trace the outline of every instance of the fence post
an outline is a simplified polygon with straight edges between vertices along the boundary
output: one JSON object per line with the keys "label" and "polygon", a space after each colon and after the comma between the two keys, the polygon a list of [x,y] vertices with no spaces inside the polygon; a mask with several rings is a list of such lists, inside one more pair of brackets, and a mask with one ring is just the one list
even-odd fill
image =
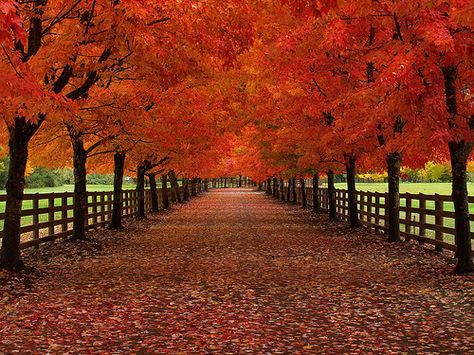
{"label": "fence post", "polygon": [[[419,236],[421,237],[425,237],[425,233],[426,231],[424,226],[426,222],[426,217],[424,209],[426,209],[426,201],[422,193],[419,193],[419,225],[420,223],[419,232]],[[421,246],[425,242],[421,239],[419,239],[419,243]]]}
{"label": "fence post", "polygon": [[[443,226],[444,219],[442,215],[440,214],[442,213],[444,208],[444,204],[439,194],[435,194],[435,225],[438,226]],[[435,239],[439,241],[443,241],[444,239],[444,234],[442,231],[436,230],[435,233]],[[440,246],[436,245],[435,248],[436,251],[440,252],[444,249]]]}
{"label": "fence post", "polygon": [[53,236],[55,231],[54,221],[55,217],[54,210],[54,193],[51,193],[51,195],[48,200],[48,208],[50,209],[48,215],[48,232],[49,236]]}
{"label": "fence post", "polygon": [[367,192],[367,210],[368,214],[367,215],[367,219],[368,223],[372,224],[372,209],[373,205],[372,202],[372,198],[373,196],[371,192]]}
{"label": "fence post", "polygon": [[67,217],[68,219],[68,198],[67,196],[63,196],[61,200],[61,206],[62,210],[61,213],[61,217],[63,220],[63,222],[61,228],[62,232],[66,232],[68,228]]}
{"label": "fence post", "polygon": [[380,226],[380,196],[376,191],[375,193],[375,224],[376,226]]}
{"label": "fence post", "polygon": [[105,222],[106,220],[106,211],[105,194],[103,193],[101,193],[100,198],[100,218],[101,222]]}
{"label": "fence post", "polygon": [[411,194],[407,193],[406,194],[406,199],[405,208],[406,206],[405,219],[407,224],[405,224],[405,233],[409,234],[409,236],[412,232],[412,227],[410,223],[412,222],[412,215],[411,211],[412,205],[412,199]]}
{"label": "fence post", "polygon": [[[33,198],[33,210],[35,211],[33,215],[33,224],[35,227],[35,229],[33,231],[33,238],[34,240],[39,239],[39,231],[37,225],[38,227],[39,221],[39,217],[38,213],[39,205],[39,199],[38,194],[37,192]],[[39,248],[39,245],[38,245],[34,247],[37,249]]]}
{"label": "fence post", "polygon": [[97,202],[98,202],[97,197],[98,197],[96,193],[93,193],[92,198],[92,205],[93,203],[92,210],[93,216],[92,221],[93,219],[93,225],[96,225],[98,221],[97,214],[98,213]]}

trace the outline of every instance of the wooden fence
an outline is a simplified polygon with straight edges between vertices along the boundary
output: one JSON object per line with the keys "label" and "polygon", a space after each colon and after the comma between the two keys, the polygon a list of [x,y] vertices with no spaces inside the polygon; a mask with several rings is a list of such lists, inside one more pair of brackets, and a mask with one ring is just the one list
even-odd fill
{"label": "wooden fence", "polygon": [[[21,249],[37,246],[40,244],[71,236],[73,231],[73,213],[74,193],[70,192],[63,193],[37,193],[24,195],[21,223]],[[88,192],[88,206],[86,222],[86,230],[94,229],[102,227],[110,223],[112,213],[113,195],[113,191],[106,192]],[[137,212],[138,204],[138,194],[136,190],[124,190],[122,195],[123,203],[122,216],[125,218],[132,216]],[[150,190],[145,190],[145,211],[151,211],[151,194]],[[0,240],[3,236],[3,225],[5,217],[5,212],[0,212]],[[4,211],[4,206],[6,199],[6,195],[0,195],[0,206],[3,206],[1,210]],[[158,200],[160,208],[162,207],[161,189],[157,189]],[[170,189],[169,197],[171,202],[173,195]],[[180,194],[183,195],[183,188],[180,186]],[[204,184],[200,186],[200,190],[204,188]],[[187,188],[191,189],[190,183]]]}
{"label": "wooden fence", "polygon": [[[435,194],[433,195],[400,193],[400,235],[407,240],[416,240],[421,244],[425,243],[433,245],[439,251],[444,249],[455,251],[454,207],[451,196]],[[387,223],[386,204],[388,193],[357,191],[359,218],[362,224],[368,226],[385,233],[387,229]],[[347,190],[336,189],[336,208],[338,217],[343,220],[348,220]],[[320,188],[318,192],[319,205],[322,211],[328,211],[328,188]],[[308,207],[313,207],[313,198],[312,187],[306,187],[306,192]],[[296,190],[297,202],[301,204],[302,198],[301,189],[299,185]],[[474,210],[474,196],[469,197],[470,211]],[[470,214],[471,230],[474,231],[474,214]],[[284,195],[286,199],[288,186],[284,186]],[[471,238],[474,238],[474,232],[471,232]]]}

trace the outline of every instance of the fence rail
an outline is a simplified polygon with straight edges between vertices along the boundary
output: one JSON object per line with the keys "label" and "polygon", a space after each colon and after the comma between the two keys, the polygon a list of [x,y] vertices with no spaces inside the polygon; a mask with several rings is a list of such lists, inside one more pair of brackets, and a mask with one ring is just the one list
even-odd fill
{"label": "fence rail", "polygon": [[[454,207],[451,196],[435,194],[433,195],[400,193],[400,235],[407,240],[415,240],[421,244],[425,243],[433,245],[440,251],[444,249],[455,251]],[[359,218],[362,224],[383,232],[387,232],[387,225],[386,202],[388,198],[388,193],[361,191],[357,191],[357,199]],[[336,209],[338,217],[343,220],[348,220],[347,190],[336,189]],[[318,188],[318,198],[320,209],[324,211],[329,211],[328,188]],[[313,198],[312,187],[305,187],[308,206],[313,207]],[[297,203],[302,203],[302,191],[299,185],[296,190]],[[474,196],[469,196],[470,210],[474,210]],[[474,231],[474,214],[470,213],[471,231]],[[287,197],[288,187],[284,186],[283,193]],[[471,232],[471,238],[474,238],[474,232]]]}
{"label": "fence rail", "polygon": [[[73,215],[74,193],[70,192],[62,193],[37,193],[24,195],[20,229],[21,235],[21,249],[37,246],[44,243],[71,236],[73,232]],[[90,230],[102,227],[110,223],[112,215],[113,191],[105,192],[88,192],[88,204],[86,220],[86,229]],[[138,194],[136,190],[124,190],[122,194],[122,216],[125,218],[133,216],[138,210]],[[152,206],[150,190],[145,190],[145,211],[150,211]],[[0,212],[0,241],[3,236],[3,225],[5,217],[5,212]],[[3,211],[7,195],[0,195],[0,205]],[[162,207],[161,189],[157,189],[159,207]],[[183,187],[179,187],[179,194],[183,196]],[[169,197],[172,202],[173,196],[170,190]],[[188,185],[189,191],[192,186]],[[202,184],[200,190],[204,189]]]}

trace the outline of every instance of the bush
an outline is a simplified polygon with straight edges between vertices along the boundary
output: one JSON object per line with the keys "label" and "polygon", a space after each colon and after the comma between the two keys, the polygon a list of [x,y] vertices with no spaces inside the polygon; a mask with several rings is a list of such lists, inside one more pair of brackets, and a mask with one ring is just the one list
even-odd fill
{"label": "bush", "polygon": [[98,174],[94,173],[92,174],[88,174],[86,179],[87,183],[87,184],[96,185],[109,185],[113,184],[114,179],[114,175],[112,174]]}
{"label": "bush", "polygon": [[58,174],[56,170],[51,170],[44,167],[35,167],[33,171],[30,175],[25,178],[25,186],[29,188],[52,187],[63,186],[64,182],[61,178],[60,174]]}

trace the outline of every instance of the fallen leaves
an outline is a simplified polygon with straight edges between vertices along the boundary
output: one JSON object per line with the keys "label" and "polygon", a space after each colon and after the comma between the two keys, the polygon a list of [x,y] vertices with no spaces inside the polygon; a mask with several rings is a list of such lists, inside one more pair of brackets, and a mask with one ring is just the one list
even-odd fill
{"label": "fallen leaves", "polygon": [[60,243],[41,249],[27,260],[35,269],[19,275],[0,273],[0,299],[2,303],[0,322],[0,353],[57,352],[113,353],[118,351],[137,353],[283,353],[472,352],[474,341],[474,277],[453,276],[444,256],[410,244],[390,245],[367,229],[348,230],[343,223],[329,223],[325,215],[318,215],[276,202],[260,194],[230,190],[206,194],[172,213],[156,215],[147,221],[133,224],[125,231],[115,234],[105,230],[85,244]]}

